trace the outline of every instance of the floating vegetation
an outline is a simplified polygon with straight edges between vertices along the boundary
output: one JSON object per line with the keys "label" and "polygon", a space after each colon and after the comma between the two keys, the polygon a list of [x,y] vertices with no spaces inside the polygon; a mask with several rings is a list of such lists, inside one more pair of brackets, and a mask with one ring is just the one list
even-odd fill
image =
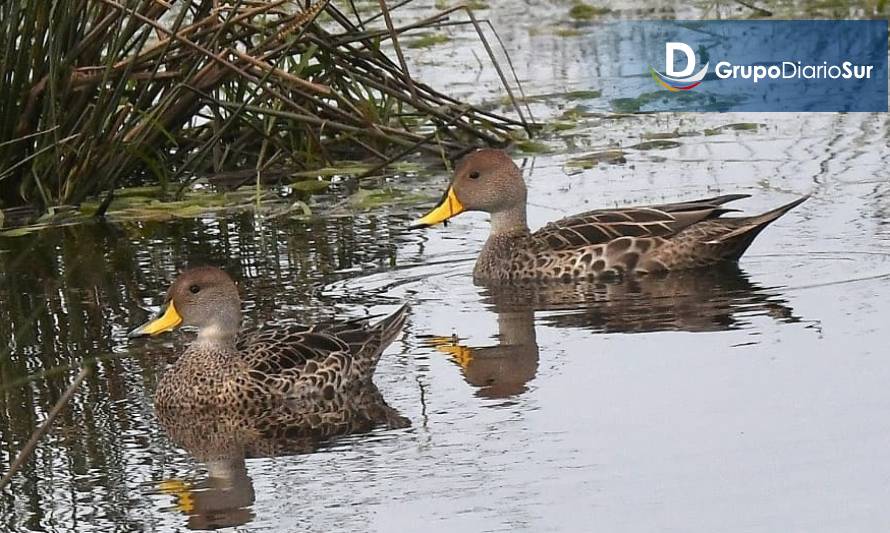
{"label": "floating vegetation", "polygon": [[[190,218],[227,209],[237,209],[256,204],[255,192],[247,190],[216,193],[209,191],[191,191],[184,195],[182,200],[167,200],[159,189],[154,194],[147,192],[142,195],[128,195],[116,196],[107,208],[106,217],[111,220],[165,220],[175,218]],[[96,201],[84,201],[78,212],[86,217],[92,217],[102,205]],[[267,200],[273,197],[270,192],[262,198]],[[76,222],[72,219],[68,222]]]}
{"label": "floating vegetation", "polygon": [[576,129],[580,125],[575,121],[571,121],[558,120],[549,122],[546,126],[546,129],[552,132],[558,132],[571,130]]}
{"label": "floating vegetation", "polygon": [[657,139],[642,142],[628,147],[628,148],[643,151],[672,149],[681,146],[681,143],[673,140]]}
{"label": "floating vegetation", "polygon": [[575,20],[587,21],[594,19],[611,12],[610,8],[593,6],[582,2],[577,2],[569,9],[569,17]]}
{"label": "floating vegetation", "polygon": [[684,136],[697,135],[694,133],[690,133],[688,132],[682,133],[677,130],[671,132],[643,132],[641,135],[642,138],[648,140],[666,139],[670,139],[679,138]]}
{"label": "floating vegetation", "polygon": [[406,42],[406,47],[418,49],[419,48],[427,48],[448,42],[452,39],[447,35],[442,33],[431,33]]}
{"label": "floating vegetation", "polygon": [[559,120],[568,121],[577,121],[588,116],[589,116],[588,109],[584,106],[578,105],[567,109],[562,112],[558,118]]}
{"label": "floating vegetation", "polygon": [[[327,0],[311,4],[286,1],[220,3],[198,0],[175,2],[131,0],[76,2],[59,10],[43,0],[24,0],[0,4],[0,74],[5,81],[0,87],[0,207],[8,215],[19,205],[31,209],[6,218],[6,224],[33,223],[38,216],[91,201],[96,217],[111,211],[117,188],[153,183],[165,189],[162,201],[184,201],[192,183],[200,179],[231,188],[247,184],[287,183],[296,171],[316,178],[343,159],[360,160],[364,168],[380,170],[417,152],[449,157],[476,145],[504,145],[517,128],[529,129],[519,108],[514,120],[459,101],[410,77],[398,39],[409,43],[414,32],[429,33],[413,43],[443,42],[448,36],[429,32],[467,9],[458,7],[394,27],[387,11],[361,14]],[[480,25],[470,17],[483,40]]]}
{"label": "floating vegetation", "polygon": [[[514,101],[524,104],[533,103],[556,103],[581,101],[592,100],[600,97],[602,93],[598,90],[575,90],[573,91],[557,92],[534,95],[514,96],[506,96],[495,99],[488,102],[487,107],[493,109],[501,107],[508,107],[512,105]],[[581,105],[573,107],[586,111],[586,107]]]}
{"label": "floating vegetation", "polygon": [[617,98],[610,101],[611,107],[615,112],[626,113],[651,112],[671,110],[676,111],[686,108],[695,108],[696,110],[723,111],[743,101],[743,97],[735,95],[715,95],[707,93],[692,91],[671,92],[666,90],[645,92],[634,98]]}
{"label": "floating vegetation", "polygon": [[642,107],[659,100],[665,98],[665,94],[672,94],[666,92],[658,91],[644,93],[634,98],[620,98],[612,99],[610,103],[613,110],[620,113],[633,113],[641,111]]}
{"label": "floating vegetation", "polygon": [[614,164],[622,164],[626,163],[626,153],[620,149],[609,149],[590,153],[570,159],[567,163],[568,166],[577,168],[588,169],[593,167],[601,163]]}
{"label": "floating vegetation", "polygon": [[584,35],[586,33],[581,29],[573,26],[557,25],[545,25],[541,26],[532,26],[527,29],[530,36],[547,35],[553,35],[566,38]]}
{"label": "floating vegetation", "polygon": [[619,98],[611,101],[612,106],[615,111],[624,113],[644,111],[657,111],[685,106],[702,106],[719,110],[720,106],[712,96],[706,94],[688,91],[680,92],[670,92],[666,90],[644,92],[635,98]]}
{"label": "floating vegetation", "polygon": [[568,38],[583,35],[583,33],[580,29],[572,28],[559,27],[554,30],[554,33],[556,36]]}
{"label": "floating vegetation", "polygon": [[453,7],[459,4],[464,6],[472,10],[481,10],[488,9],[490,5],[486,2],[481,0],[470,0],[467,2],[461,2],[445,0],[436,0],[434,5],[436,9],[445,10]]}
{"label": "floating vegetation", "polygon": [[433,201],[435,197],[413,193],[406,192],[395,188],[383,188],[379,189],[360,189],[349,196],[348,201],[349,206],[353,209],[360,210],[372,210],[383,206],[396,205],[409,205],[413,206],[423,202]]}
{"label": "floating vegetation", "polygon": [[580,100],[589,100],[599,98],[602,93],[598,90],[576,90],[572,91],[548,93],[537,95],[529,95],[519,100],[526,102],[537,102],[557,100],[571,101]]}
{"label": "floating vegetation", "polygon": [[[681,146],[681,143],[669,138],[659,138],[649,140],[622,148],[615,148],[596,151],[572,158],[567,161],[566,165],[572,168],[589,169],[601,164],[623,164],[627,162],[627,150],[647,151],[672,149]],[[680,134],[673,133],[669,134],[677,138]]]}
{"label": "floating vegetation", "polygon": [[359,175],[364,173],[371,169],[370,165],[355,161],[342,161],[335,165],[316,169],[291,173],[291,176],[298,178],[310,178]]}
{"label": "floating vegetation", "polygon": [[304,180],[295,182],[290,184],[290,188],[297,191],[308,193],[318,193],[327,189],[330,185],[332,181],[321,179],[315,180]]}
{"label": "floating vegetation", "polygon": [[542,142],[528,140],[516,142],[515,147],[522,152],[530,154],[539,154],[548,153],[553,151],[552,147]]}
{"label": "floating vegetation", "polygon": [[617,99],[612,99],[610,103],[613,110],[622,113],[632,113],[639,112],[644,104],[648,103],[647,101],[640,98],[615,98]]}
{"label": "floating vegetation", "polygon": [[752,123],[732,123],[713,128],[704,130],[704,134],[708,136],[717,135],[729,131],[757,131],[764,124]]}

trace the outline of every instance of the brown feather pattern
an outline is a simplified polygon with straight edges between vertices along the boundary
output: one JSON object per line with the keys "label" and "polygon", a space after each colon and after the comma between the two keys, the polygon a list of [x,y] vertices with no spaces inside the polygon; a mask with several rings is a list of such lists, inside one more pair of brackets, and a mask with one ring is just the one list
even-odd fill
{"label": "brown feather pattern", "polygon": [[733,194],[693,201],[638,207],[593,210],[550,223],[533,233],[518,231],[512,234],[492,235],[473,272],[477,280],[557,280],[566,281],[621,276],[625,274],[644,274],[701,267],[738,259],[759,232],[771,222],[807,198],[802,198],[763,215],[751,217],[722,217],[733,210],[722,207],[725,203],[749,197],[743,194]]}
{"label": "brown feather pattern", "polygon": [[198,343],[190,345],[175,364],[163,377],[156,392],[155,401],[158,406],[184,408],[256,405],[275,405],[283,402],[311,400],[316,401],[331,400],[347,389],[361,385],[370,380],[382,352],[397,336],[407,316],[407,307],[403,306],[393,314],[374,324],[367,318],[336,323],[325,326],[294,326],[242,331],[238,336],[233,347],[203,345]]}
{"label": "brown feather pattern", "polygon": [[[723,205],[749,196],[745,194],[731,194],[683,202],[588,211],[550,223],[533,233],[529,231],[527,220],[528,191],[520,170],[505,151],[496,149],[479,149],[465,156],[455,168],[454,176],[439,206],[417,221],[413,227],[423,227],[444,221],[464,211],[479,211],[491,214],[491,232],[476,261],[473,279],[482,283],[528,280],[553,280],[566,281],[658,272],[708,266],[727,261],[737,260],[763,228],[805,200],[806,196],[766,213],[750,217],[723,217],[734,210]],[[449,203],[445,210],[445,199],[456,204],[456,209]]]}

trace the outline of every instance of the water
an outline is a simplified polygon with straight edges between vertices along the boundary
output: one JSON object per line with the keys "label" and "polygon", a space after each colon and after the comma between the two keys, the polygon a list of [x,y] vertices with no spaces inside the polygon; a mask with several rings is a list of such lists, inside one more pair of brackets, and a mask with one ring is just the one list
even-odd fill
{"label": "water", "polygon": [[[576,107],[578,126],[547,138],[555,153],[521,158],[530,191],[531,226],[593,207],[670,201],[731,192],[751,193],[738,207],[757,213],[812,191],[813,197],[762,233],[736,269],[627,283],[497,291],[471,284],[472,260],[487,235],[486,216],[465,213],[447,227],[409,233],[407,223],[425,207],[386,207],[307,221],[243,213],[181,221],[73,226],[0,241],[0,462],[9,464],[86,359],[97,365],[26,466],[0,495],[0,529],[8,531],[171,531],[227,525],[242,531],[343,530],[514,531],[879,531],[890,518],[886,443],[890,437],[886,316],[890,310],[890,187],[883,176],[890,161],[886,116],[863,114],[758,115],[666,114],[614,118],[605,97],[579,101],[556,97],[534,102],[536,119],[554,118]],[[382,357],[375,379],[382,399],[411,425],[344,436],[305,453],[208,464],[176,443],[160,424],[150,399],[159,376],[190,337],[186,332],[148,340],[126,340],[126,331],[144,320],[178,270],[200,262],[222,266],[241,282],[247,323],[300,322],[391,311],[404,300],[412,305],[405,333]],[[562,10],[532,3],[532,15],[503,4],[486,12],[496,22],[529,95],[598,88],[596,58],[615,51],[584,45],[591,27],[567,22]],[[492,70],[454,67],[473,64],[468,29],[452,29],[453,39],[415,62],[413,72],[480,102],[500,96]],[[448,180],[444,174],[394,181],[393,186],[435,197]],[[626,161],[578,169],[571,158],[618,146]],[[658,133],[677,133],[677,147],[650,150],[628,148]],[[548,30],[552,21],[582,34],[568,39]],[[665,16],[702,16],[672,11]]]}

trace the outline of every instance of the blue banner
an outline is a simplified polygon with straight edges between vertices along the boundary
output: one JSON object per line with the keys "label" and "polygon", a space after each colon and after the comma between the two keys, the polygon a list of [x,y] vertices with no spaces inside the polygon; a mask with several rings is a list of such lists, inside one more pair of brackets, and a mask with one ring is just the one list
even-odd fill
{"label": "blue banner", "polygon": [[607,25],[608,33],[623,41],[618,70],[605,67],[614,86],[607,88],[616,110],[662,111],[778,111],[886,112],[888,108],[888,20],[839,21],[823,20],[766,21],[733,20],[729,21],[663,21],[621,22]]}

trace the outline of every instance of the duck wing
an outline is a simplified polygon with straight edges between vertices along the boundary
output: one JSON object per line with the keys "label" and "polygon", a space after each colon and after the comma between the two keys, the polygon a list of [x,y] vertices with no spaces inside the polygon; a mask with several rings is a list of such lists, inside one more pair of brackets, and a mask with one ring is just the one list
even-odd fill
{"label": "duck wing", "polygon": [[302,369],[309,362],[321,362],[333,355],[338,356],[350,356],[350,349],[347,343],[333,335],[319,330],[318,326],[293,325],[288,327],[265,328],[242,332],[236,343],[236,350],[241,354],[250,369],[269,376],[281,375],[290,371]]}
{"label": "duck wing", "polygon": [[324,367],[333,365],[345,374],[353,370],[361,374],[371,375],[381,352],[398,336],[407,315],[407,306],[402,306],[397,311],[374,324],[370,323],[377,315],[320,325],[293,325],[285,327],[264,328],[243,332],[236,341],[236,348],[251,371],[258,372],[257,376],[308,375],[317,372]]}
{"label": "duck wing", "polygon": [[646,206],[595,210],[571,216],[546,225],[531,235],[532,246],[536,249],[557,251],[607,243],[622,237],[650,238],[655,237],[670,238],[684,229],[702,221],[717,218],[726,213],[735,210],[722,207],[725,203],[749,197],[745,194],[732,194],[692,201]]}

